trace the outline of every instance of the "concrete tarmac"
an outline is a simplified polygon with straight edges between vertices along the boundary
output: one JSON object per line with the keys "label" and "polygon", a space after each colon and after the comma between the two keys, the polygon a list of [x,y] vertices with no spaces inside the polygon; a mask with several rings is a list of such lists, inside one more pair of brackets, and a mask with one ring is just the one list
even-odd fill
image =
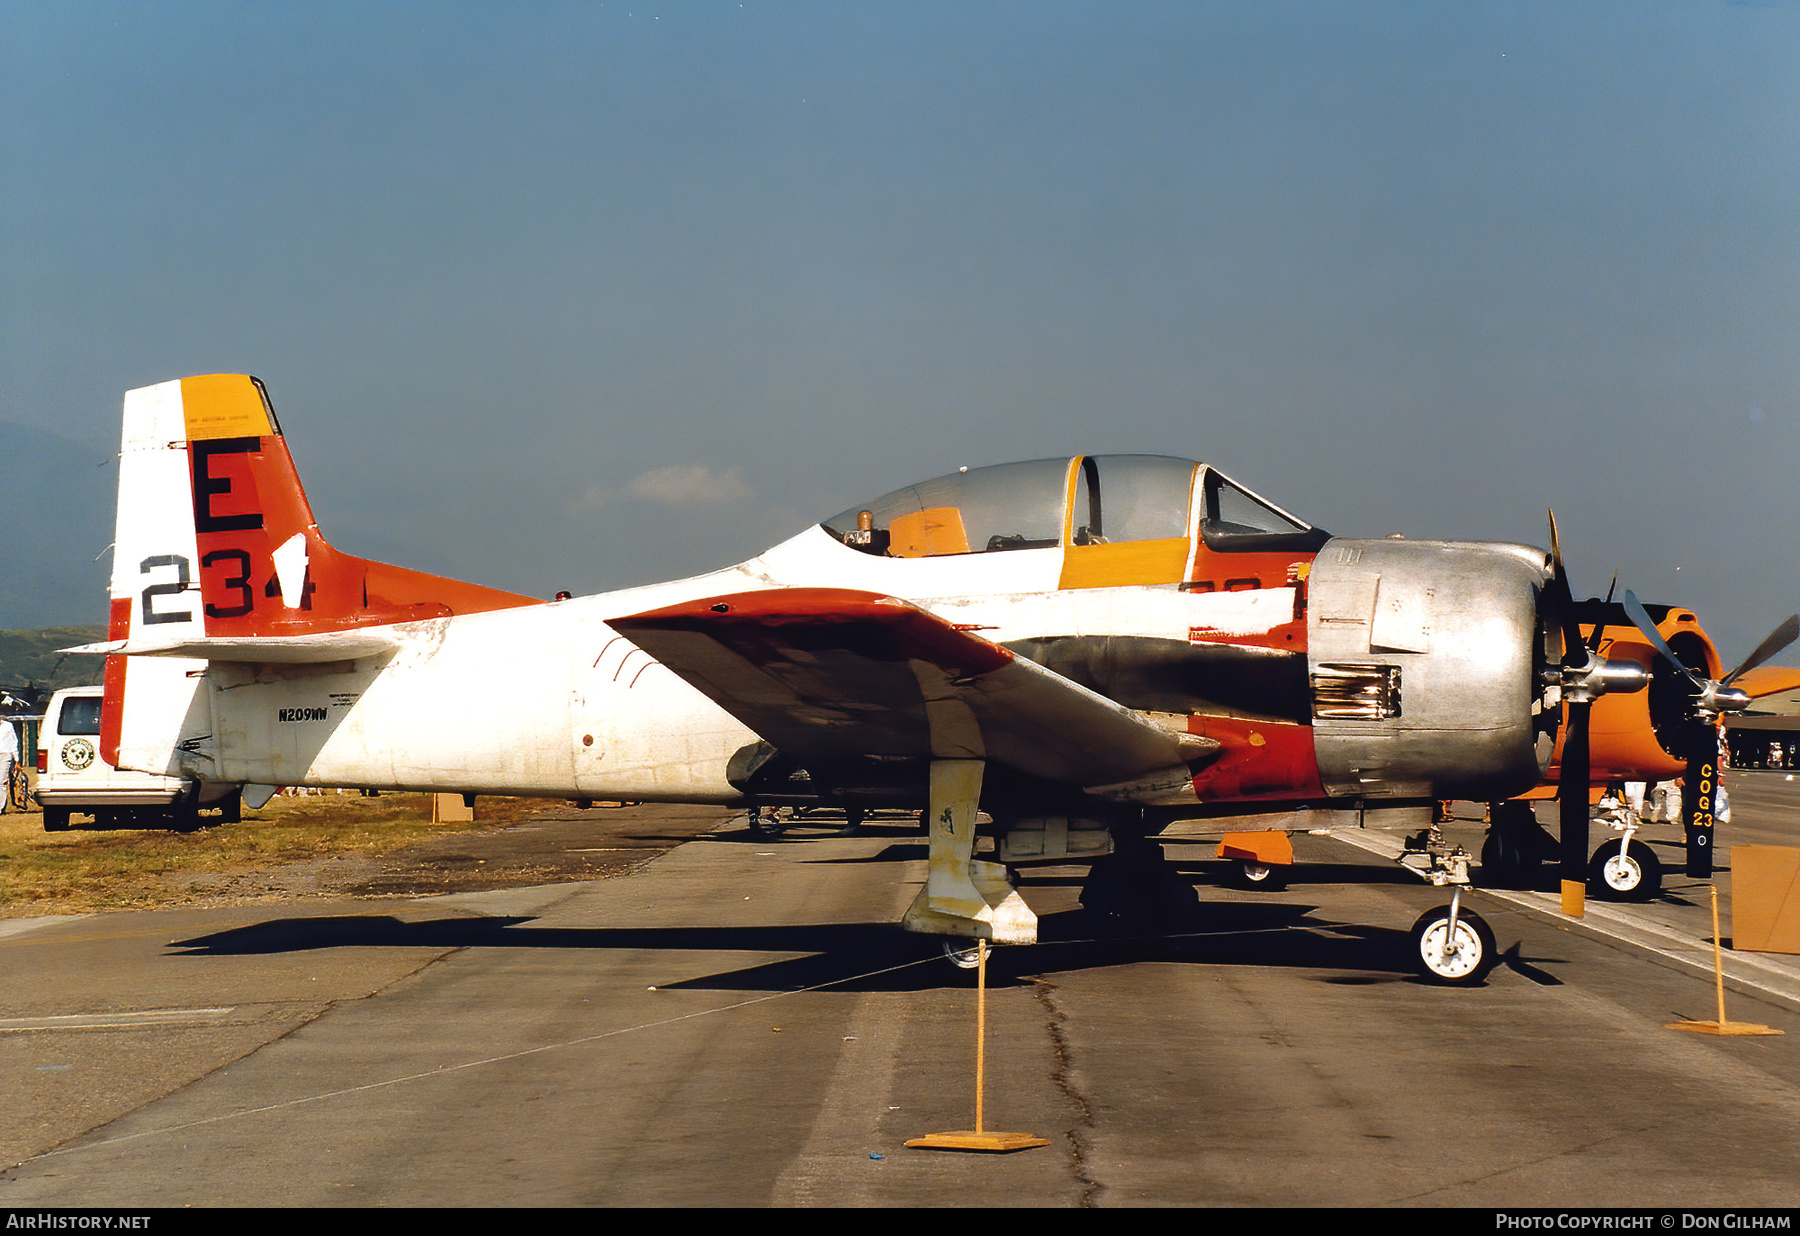
{"label": "concrete tarmac", "polygon": [[[1021,887],[1042,918],[1043,945],[998,952],[990,974],[986,1126],[1047,1136],[1050,1147],[997,1156],[906,1150],[906,1138],[973,1125],[973,982],[895,924],[923,878],[924,839],[899,823],[870,825],[861,836],[762,841],[721,815],[718,830],[612,880],[413,899],[115,914],[41,923],[0,937],[0,1100],[11,1115],[1,1132],[0,1206],[453,1205],[1144,1205],[1795,1206],[1800,1191],[1800,968],[1776,958],[1767,982],[1732,981],[1730,1016],[1786,1030],[1782,1038],[1710,1038],[1663,1029],[1665,1021],[1713,1016],[1712,979],[1683,960],[1516,900],[1473,894],[1506,959],[1480,988],[1432,988],[1411,976],[1406,929],[1443,896],[1392,865],[1332,837],[1296,837],[1299,864],[1281,893],[1223,889],[1208,846],[1167,847],[1201,891],[1201,913],[1179,936],[1100,940],[1077,907],[1078,869],[1046,869]],[[1710,929],[1690,891],[1676,888],[1652,906],[1697,953]],[[1800,793],[1771,783],[1766,803],[1733,796],[1737,811],[1787,828]]]}

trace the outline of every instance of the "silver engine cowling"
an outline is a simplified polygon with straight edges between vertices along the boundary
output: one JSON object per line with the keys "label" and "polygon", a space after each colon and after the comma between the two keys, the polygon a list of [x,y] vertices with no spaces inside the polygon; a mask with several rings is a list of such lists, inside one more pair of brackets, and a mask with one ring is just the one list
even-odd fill
{"label": "silver engine cowling", "polygon": [[1550,572],[1548,555],[1534,547],[1500,543],[1332,539],[1319,551],[1308,580],[1308,656],[1316,756],[1325,790],[1334,797],[1494,800],[1522,792],[1540,783],[1553,749],[1558,709],[1547,700],[1541,671],[1561,650],[1556,625],[1545,621],[1542,599]]}

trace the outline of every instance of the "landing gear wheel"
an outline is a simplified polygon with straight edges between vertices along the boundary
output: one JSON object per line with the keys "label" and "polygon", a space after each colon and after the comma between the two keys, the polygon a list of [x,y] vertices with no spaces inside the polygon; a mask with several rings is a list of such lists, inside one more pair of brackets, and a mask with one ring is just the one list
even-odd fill
{"label": "landing gear wheel", "polygon": [[1240,859],[1232,861],[1232,883],[1239,888],[1261,891],[1278,891],[1284,889],[1287,883],[1286,869],[1280,866]]}
{"label": "landing gear wheel", "polygon": [[957,937],[945,938],[942,944],[944,956],[951,964],[959,969],[968,970],[975,970],[980,964],[978,941]]}
{"label": "landing gear wheel", "polygon": [[1662,874],[1660,862],[1648,845],[1632,840],[1622,853],[1620,841],[1614,840],[1604,844],[1596,851],[1589,868],[1589,886],[1595,896],[1609,900],[1640,901],[1649,899],[1660,891]]}
{"label": "landing gear wheel", "polygon": [[1533,886],[1539,865],[1535,855],[1523,853],[1515,840],[1499,830],[1491,831],[1480,850],[1480,886],[1487,888],[1517,890],[1528,889]]}
{"label": "landing gear wheel", "polygon": [[1163,857],[1162,846],[1137,842],[1093,863],[1080,891],[1080,904],[1091,917],[1094,931],[1101,934],[1137,935],[1189,930],[1196,919],[1200,898],[1189,879]]}
{"label": "landing gear wheel", "polygon": [[1528,889],[1534,887],[1540,864],[1537,833],[1541,832],[1528,805],[1506,802],[1490,806],[1491,827],[1480,851],[1481,881],[1483,887],[1502,889]]}
{"label": "landing gear wheel", "polygon": [[1450,939],[1449,906],[1442,906],[1426,912],[1416,921],[1410,933],[1413,959],[1423,977],[1433,983],[1457,986],[1479,984],[1497,961],[1495,941],[1491,929],[1478,915],[1465,910],[1458,912],[1454,941]]}

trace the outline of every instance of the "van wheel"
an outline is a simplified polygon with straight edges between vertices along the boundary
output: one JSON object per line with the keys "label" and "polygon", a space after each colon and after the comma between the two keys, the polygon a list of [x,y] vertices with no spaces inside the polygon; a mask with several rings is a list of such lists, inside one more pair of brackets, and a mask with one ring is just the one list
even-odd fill
{"label": "van wheel", "polygon": [[70,828],[71,808],[45,807],[43,811],[43,827],[45,832],[57,832],[66,831]]}

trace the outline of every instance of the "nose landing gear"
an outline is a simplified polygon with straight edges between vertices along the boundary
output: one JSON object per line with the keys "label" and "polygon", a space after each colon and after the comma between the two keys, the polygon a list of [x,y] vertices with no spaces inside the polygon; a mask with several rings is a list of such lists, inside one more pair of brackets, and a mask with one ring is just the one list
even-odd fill
{"label": "nose landing gear", "polygon": [[1660,861],[1649,847],[1629,838],[1629,833],[1626,838],[1605,842],[1596,852],[1590,865],[1589,882],[1596,895],[1613,900],[1638,901],[1647,900],[1660,891],[1662,874]]}
{"label": "nose landing gear", "polygon": [[1495,942],[1491,928],[1477,915],[1460,907],[1460,887],[1449,905],[1428,911],[1415,922],[1410,934],[1413,946],[1413,956],[1422,976],[1428,981],[1444,985],[1465,986],[1482,982],[1497,960]]}
{"label": "nose landing gear", "polygon": [[1451,904],[1425,912],[1411,928],[1412,958],[1422,977],[1431,983],[1464,987],[1480,983],[1498,961],[1493,933],[1482,917],[1462,907],[1462,893],[1469,885],[1469,867],[1473,856],[1446,840],[1439,825],[1435,823],[1427,830],[1408,840],[1401,862],[1436,887],[1453,887]]}

